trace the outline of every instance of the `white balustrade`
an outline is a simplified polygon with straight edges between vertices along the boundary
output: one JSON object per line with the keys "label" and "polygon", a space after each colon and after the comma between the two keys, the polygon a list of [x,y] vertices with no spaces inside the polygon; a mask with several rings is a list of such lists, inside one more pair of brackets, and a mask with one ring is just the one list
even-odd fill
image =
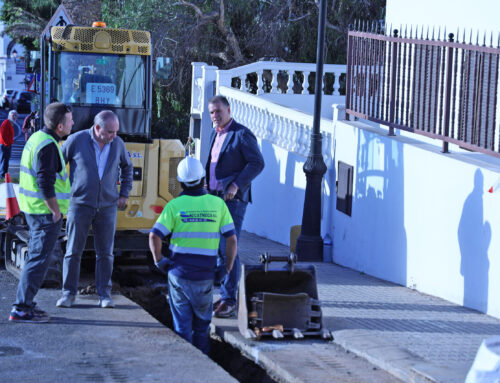
{"label": "white balustrade", "polygon": [[[240,86],[240,90],[250,92],[252,86],[246,86],[246,82],[248,74],[256,74],[257,80],[255,85],[257,89],[256,94],[259,95],[266,93],[279,94],[294,94],[294,81],[300,81],[300,76],[293,77],[296,72],[302,72],[303,78],[301,83],[302,89],[302,94],[310,94],[309,89],[309,75],[316,72],[316,64],[308,63],[270,62],[260,61],[254,63],[227,70],[219,70],[218,86],[226,86],[231,87],[231,83],[232,79],[237,78],[241,79]],[[332,74],[334,79],[333,86],[329,89],[324,89],[324,94],[340,95],[339,91],[340,87],[340,76],[346,73],[346,65],[324,64],[324,75]],[[264,85],[263,76],[265,70],[271,74],[270,85],[271,87],[269,91],[264,90]],[[286,90],[279,87],[278,77],[279,73],[287,75]]]}
{"label": "white balustrade", "polygon": [[[228,87],[221,87],[218,92],[225,96],[228,100],[231,106],[232,115],[235,120],[251,129],[256,136],[284,149],[301,155],[306,157],[309,153],[309,149],[313,123],[313,116],[303,112],[285,107],[251,94],[235,89]],[[323,134],[323,151],[326,157],[331,156],[331,149],[333,133],[333,120],[321,119],[320,127]]]}

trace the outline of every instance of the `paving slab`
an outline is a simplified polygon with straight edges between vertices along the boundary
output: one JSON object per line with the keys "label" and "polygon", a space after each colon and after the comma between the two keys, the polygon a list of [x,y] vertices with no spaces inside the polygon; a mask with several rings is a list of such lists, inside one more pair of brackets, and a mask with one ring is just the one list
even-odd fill
{"label": "paving slab", "polygon": [[[338,346],[366,360],[405,382],[432,382],[447,383],[464,381],[483,339],[500,334],[500,320],[402,286],[396,285],[332,263],[312,263],[316,266],[319,298],[322,303],[323,323],[332,333],[335,341],[319,343],[307,340],[293,341],[267,340],[256,342],[245,339],[238,332],[236,319],[213,319],[213,330],[271,372],[276,374],[285,382],[315,382],[317,377],[311,372],[313,361],[301,362],[310,359],[333,358],[331,362],[321,364],[326,373],[333,373],[336,369],[334,357],[338,355]],[[243,264],[256,264],[260,253],[268,252],[272,255],[288,255],[289,247],[243,231],[239,245],[239,254]],[[287,358],[282,356],[288,354],[292,348],[294,357]],[[345,364],[345,360],[338,363]]]}
{"label": "paving slab", "polygon": [[0,382],[35,382],[39,383],[68,382],[128,382],[132,383],[141,382],[236,382],[227,372],[198,350],[161,324],[136,304],[121,295],[112,295],[117,308],[112,309],[102,309],[97,307],[97,297],[92,295],[78,297],[76,306],[71,308],[56,308],[55,303],[60,296],[60,290],[41,289],[36,299],[39,306],[51,314],[51,321],[47,323],[12,323],[7,320],[15,295],[17,280],[4,270],[0,270]]}

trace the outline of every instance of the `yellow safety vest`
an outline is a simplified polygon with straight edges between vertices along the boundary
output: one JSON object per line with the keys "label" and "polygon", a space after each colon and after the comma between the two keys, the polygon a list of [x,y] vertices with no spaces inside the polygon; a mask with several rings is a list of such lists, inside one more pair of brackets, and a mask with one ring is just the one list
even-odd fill
{"label": "yellow safety vest", "polygon": [[234,224],[230,213],[224,201],[219,198],[209,194],[198,196],[181,195],[167,204],[153,227],[163,237],[172,233],[170,244],[170,249],[173,253],[188,254],[193,254],[216,257],[218,253],[219,243],[221,234],[234,230]]}
{"label": "yellow safety vest", "polygon": [[31,135],[24,148],[20,164],[19,202],[21,211],[31,214],[50,214],[50,211],[44,202],[44,198],[41,193],[37,183],[38,161],[38,155],[41,149],[48,145],[53,143],[57,146],[62,166],[62,170],[56,175],[56,181],[54,185],[57,200],[61,213],[66,214],[68,209],[71,190],[70,183],[66,170],[66,166],[62,152],[55,139],[49,134],[39,131]]}

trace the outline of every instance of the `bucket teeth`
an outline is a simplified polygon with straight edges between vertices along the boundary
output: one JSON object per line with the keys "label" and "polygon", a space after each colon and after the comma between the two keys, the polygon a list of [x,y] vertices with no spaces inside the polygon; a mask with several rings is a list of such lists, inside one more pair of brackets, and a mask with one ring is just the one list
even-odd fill
{"label": "bucket teeth", "polygon": [[292,333],[294,338],[296,339],[300,339],[304,338],[304,336],[300,330],[295,328],[293,330],[292,328]]}
{"label": "bucket teeth", "polygon": [[333,336],[332,336],[331,332],[326,329],[322,329],[321,334],[322,339],[327,340],[333,340]]}
{"label": "bucket teeth", "polygon": [[282,332],[278,330],[274,329],[272,332],[272,334],[273,338],[278,339],[284,338],[284,336]]}
{"label": "bucket teeth", "polygon": [[257,339],[257,334],[256,336],[255,332],[250,329],[247,329],[245,334],[245,338],[248,339],[253,339],[251,340]]}

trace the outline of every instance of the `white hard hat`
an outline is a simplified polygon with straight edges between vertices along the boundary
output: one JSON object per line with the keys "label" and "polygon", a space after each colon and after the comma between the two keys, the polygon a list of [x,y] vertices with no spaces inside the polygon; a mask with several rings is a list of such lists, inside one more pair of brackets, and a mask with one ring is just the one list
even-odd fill
{"label": "white hard hat", "polygon": [[187,157],[181,160],[177,168],[177,180],[189,186],[193,186],[197,185],[200,181],[206,174],[205,170],[203,166],[199,160],[192,157]]}

